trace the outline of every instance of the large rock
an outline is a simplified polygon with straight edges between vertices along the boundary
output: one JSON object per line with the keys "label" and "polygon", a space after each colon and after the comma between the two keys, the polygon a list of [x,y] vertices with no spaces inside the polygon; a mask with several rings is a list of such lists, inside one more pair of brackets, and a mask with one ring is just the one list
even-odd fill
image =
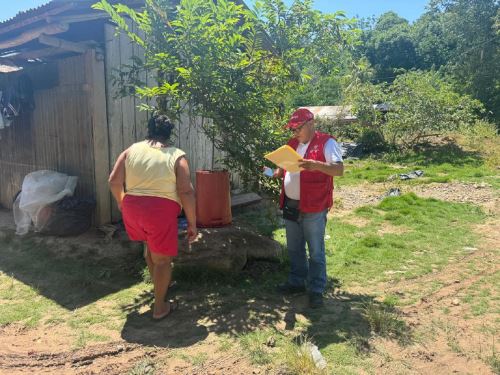
{"label": "large rock", "polygon": [[237,272],[241,271],[249,259],[279,260],[282,255],[282,248],[280,244],[273,240],[235,226],[230,226],[221,228],[203,229],[199,229],[199,239],[189,247],[185,238],[185,234],[181,234],[179,238],[179,255],[174,260],[175,264],[195,267],[199,267],[232,272]]}

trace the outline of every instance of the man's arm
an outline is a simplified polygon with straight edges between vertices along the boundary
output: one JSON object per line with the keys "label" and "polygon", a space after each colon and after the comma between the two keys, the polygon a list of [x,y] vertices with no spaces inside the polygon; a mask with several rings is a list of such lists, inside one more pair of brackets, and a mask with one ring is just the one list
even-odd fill
{"label": "man's arm", "polygon": [[298,165],[306,170],[314,171],[318,171],[330,176],[343,176],[344,168],[342,156],[342,152],[339,146],[336,141],[331,137],[327,142],[324,147],[324,155],[326,162],[317,161],[313,160],[301,160]]}
{"label": "man's arm", "polygon": [[108,182],[111,191],[117,203],[119,211],[121,211],[122,202],[125,195],[124,185],[125,183],[125,163],[128,152],[128,149],[119,155],[119,156],[109,177]]}
{"label": "man's arm", "polygon": [[343,176],[344,170],[344,166],[342,162],[331,162],[331,163],[312,160],[307,159],[303,159],[299,162],[299,166],[304,169],[310,171],[319,171],[332,177],[337,176]]}

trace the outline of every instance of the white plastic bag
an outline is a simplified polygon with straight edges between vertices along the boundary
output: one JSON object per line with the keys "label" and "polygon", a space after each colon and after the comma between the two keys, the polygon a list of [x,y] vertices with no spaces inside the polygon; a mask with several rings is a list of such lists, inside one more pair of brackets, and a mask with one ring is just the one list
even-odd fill
{"label": "white plastic bag", "polygon": [[19,201],[18,206],[14,205],[14,217],[17,229],[16,233],[20,235],[26,234],[29,230],[28,220],[27,216],[33,223],[35,231],[41,231],[50,216],[47,206],[54,202],[58,201],[66,196],[72,196],[76,187],[78,178],[74,176],[70,176],[50,170],[41,170],[29,174],[25,176],[22,186],[22,190],[15,202]]}
{"label": "white plastic bag", "polygon": [[16,198],[13,204],[13,210],[14,220],[16,224],[16,235],[24,235],[28,233],[31,226],[31,219],[30,215],[26,212],[20,210],[19,205],[21,197],[20,193]]}

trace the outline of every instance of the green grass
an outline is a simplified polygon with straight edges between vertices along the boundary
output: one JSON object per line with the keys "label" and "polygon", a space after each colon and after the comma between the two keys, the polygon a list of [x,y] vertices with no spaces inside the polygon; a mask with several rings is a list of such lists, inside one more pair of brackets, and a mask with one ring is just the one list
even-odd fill
{"label": "green grass", "polygon": [[270,337],[276,335],[275,331],[268,329],[260,330],[240,335],[239,340],[241,346],[243,350],[248,356],[252,364],[259,365],[265,365],[273,362],[273,357],[270,349],[266,345]]}
{"label": "green grass", "polygon": [[77,349],[83,348],[90,344],[91,343],[100,342],[104,342],[109,341],[110,338],[108,336],[97,334],[89,330],[79,330],[75,341],[74,346]]}
{"label": "green grass", "polygon": [[[374,292],[369,295],[343,293],[335,297],[329,296],[325,307],[319,311],[300,311],[286,323],[291,326],[284,330],[275,328],[275,323],[281,320],[289,304],[274,294],[274,285],[285,278],[288,268],[287,260],[269,270],[256,274],[246,270],[237,276],[204,270],[176,267],[174,271],[180,295],[186,298],[188,311],[196,311],[197,318],[216,322],[217,348],[222,352],[235,350],[235,346],[257,366],[275,366],[293,374],[314,374],[311,364],[298,337],[305,337],[319,347],[328,364],[328,373],[351,374],[374,372],[369,355],[372,335],[387,337],[406,344],[414,338],[396,312],[402,298],[398,295],[376,296],[376,283],[403,278],[411,279],[440,268],[454,258],[464,254],[463,247],[475,247],[478,239],[470,227],[485,220],[485,214],[476,206],[419,198],[412,194],[388,198],[376,206],[362,207],[346,217],[330,219],[327,225],[327,264],[331,287],[360,285]],[[74,332],[74,347],[84,347],[90,343],[109,340],[105,330],[124,331],[128,323],[129,329],[150,329],[137,312],[151,301],[150,286],[141,275],[144,265],[139,253],[137,258],[98,262],[84,255],[73,258],[58,257],[45,246],[28,238],[20,239],[12,236],[1,239],[0,266],[0,325],[16,322],[29,327],[65,325]],[[449,158],[442,151],[434,156],[391,156],[381,160],[367,159],[348,163],[346,177],[337,180],[339,184],[385,181],[390,175],[416,169],[425,169],[425,177],[414,183],[451,180],[488,181],[490,172],[475,154],[459,154],[451,150]],[[279,218],[272,209],[245,209],[236,218],[263,234],[272,236],[285,246],[285,235]],[[463,301],[471,306],[471,314],[479,316],[489,313],[498,313],[498,299],[485,285],[498,284],[498,274],[468,290]],[[150,373],[154,368],[149,361],[137,363],[134,374]],[[193,357],[186,356],[185,360],[196,366],[205,364],[207,356],[202,353]],[[248,306],[240,320],[233,320],[232,311]],[[491,357],[492,368],[499,365],[496,354]],[[353,225],[360,217],[365,224]],[[127,263],[140,266],[127,267]],[[439,288],[438,284],[429,287]]]}
{"label": "green grass", "polygon": [[483,277],[467,288],[465,295],[461,298],[462,302],[468,305],[473,316],[481,316],[487,314],[491,314],[496,315],[500,314],[500,296],[497,288],[493,288],[490,286],[500,286],[500,272],[496,272],[491,275]]}
{"label": "green grass", "polygon": [[363,314],[368,322],[372,331],[383,337],[391,338],[395,338],[403,344],[410,342],[409,332],[403,320],[398,317],[393,308],[386,305],[382,305],[374,303],[370,303],[365,305],[363,310]]}
{"label": "green grass", "polygon": [[202,352],[195,355],[182,354],[184,353],[179,354],[179,358],[183,359],[185,361],[190,363],[195,366],[202,366],[208,359],[208,354]]}
{"label": "green grass", "polygon": [[125,267],[123,263],[134,264],[136,258],[113,260],[105,259],[98,262],[84,254],[69,256],[62,256],[51,250],[50,245],[32,236],[20,238],[10,233],[2,236],[2,249],[0,256],[0,326],[14,323],[30,328],[44,325],[50,327],[61,325],[69,328],[74,335],[74,347],[81,348],[93,342],[110,341],[108,336],[96,333],[108,329],[121,331],[128,313],[122,308],[150,286],[140,281],[136,268]]}
{"label": "green grass", "polygon": [[59,306],[51,300],[40,295],[40,291],[34,286],[30,286],[23,283],[10,276],[0,272],[0,308],[0,326],[16,322],[21,323],[27,327],[36,327],[46,314],[53,315],[57,314],[60,310]]}
{"label": "green grass", "polygon": [[[327,226],[327,233],[331,236],[326,245],[328,250],[327,261],[330,272],[345,283],[371,283],[391,279],[416,277],[429,272],[435,267],[439,268],[448,262],[451,257],[461,254],[463,247],[473,244],[478,239],[469,229],[472,224],[481,222],[485,216],[477,206],[439,201],[434,199],[422,199],[410,193],[399,197],[387,198],[375,207],[364,207],[356,210],[355,215],[369,220],[368,225],[361,227],[341,221],[330,220]],[[402,233],[391,233],[379,234],[379,230],[388,224],[403,228]]]}
{"label": "green grass", "polygon": [[127,375],[155,375],[157,372],[157,365],[153,359],[149,358],[146,358],[135,364],[133,368],[128,371]]}
{"label": "green grass", "polygon": [[[376,206],[364,206],[355,211],[351,216],[364,218],[369,224],[360,227],[348,222],[350,217],[341,219],[331,218],[327,224],[326,233],[331,238],[326,240],[327,264],[329,274],[340,280],[342,284],[349,285],[353,283],[367,285],[377,282],[403,278],[412,278],[431,272],[433,268],[439,269],[453,257],[464,253],[463,248],[474,244],[478,238],[470,229],[471,225],[481,222],[486,217],[478,206],[440,201],[435,199],[422,199],[411,193],[398,197],[388,197]],[[401,233],[379,233],[387,224],[402,229]],[[280,229],[275,232],[275,239],[284,243],[284,229]]]}
{"label": "green grass", "polygon": [[477,183],[486,182],[499,190],[500,186],[498,174],[494,167],[488,165],[479,153],[464,151],[458,146],[453,143],[439,146],[430,146],[419,152],[403,154],[388,154],[376,159],[370,157],[357,160],[346,160],[344,176],[336,179],[337,186],[354,185],[362,183],[379,183],[388,181],[392,175],[398,180],[397,175],[419,169],[424,171],[424,176],[413,180],[401,181],[400,184],[444,183],[455,181],[473,182]]}
{"label": "green grass", "polygon": [[[485,220],[486,216],[477,206],[420,198],[411,193],[402,196],[386,198],[379,205],[362,207],[346,217],[333,218],[328,221],[326,233],[331,238],[326,241],[328,273],[334,286],[347,286],[360,285],[377,293],[377,283],[404,278],[411,279],[441,268],[454,258],[465,255],[464,247],[474,247],[479,238],[471,231],[472,226]],[[333,300],[333,305],[326,306],[321,313],[310,312],[306,316],[306,322],[296,322],[294,332],[308,335],[320,348],[329,365],[330,373],[359,373],[360,368],[368,372],[372,371],[372,365],[366,353],[372,333],[393,339],[404,345],[411,343],[415,338],[399,317],[396,308],[401,302],[398,295],[387,295],[382,304],[374,300],[372,296],[344,295],[345,299]],[[255,363],[266,363],[270,360],[267,348],[263,344],[267,330],[253,332],[250,341],[259,343],[252,346],[247,342],[243,350],[249,354]],[[274,232],[274,238],[285,245],[284,228],[277,228]],[[365,225],[353,225],[357,218],[362,218]],[[441,283],[430,283],[431,289],[439,289]],[[398,230],[384,232],[386,226]],[[417,290],[412,299],[417,300],[420,295]]]}

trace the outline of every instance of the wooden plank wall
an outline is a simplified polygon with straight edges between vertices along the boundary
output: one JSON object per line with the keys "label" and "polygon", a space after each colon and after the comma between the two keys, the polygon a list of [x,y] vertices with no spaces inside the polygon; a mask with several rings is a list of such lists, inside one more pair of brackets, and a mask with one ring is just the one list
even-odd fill
{"label": "wooden plank wall", "polygon": [[92,118],[92,129],[94,164],[93,166],[94,174],[96,203],[97,203],[95,215],[97,225],[111,222],[111,196],[108,185],[109,169],[109,138],[107,118],[106,93],[105,80],[104,56],[94,50],[90,50],[85,53],[86,79],[89,95],[89,107]]}
{"label": "wooden plank wall", "polygon": [[[57,61],[57,69],[48,70],[47,74],[54,72],[58,75],[54,82],[60,82],[57,86],[34,91],[35,110],[16,119],[11,127],[3,130],[0,142],[0,203],[7,208],[11,208],[13,195],[20,189],[25,175],[35,170],[49,169],[77,176],[79,180],[75,194],[82,197],[95,197],[94,164],[92,117],[90,108],[84,55]],[[43,74],[43,67],[37,69],[36,74]],[[25,71],[30,76],[30,70]]]}
{"label": "wooden plank wall", "polygon": [[[119,87],[115,84],[115,80],[122,66],[131,65],[133,64],[132,56],[137,56],[143,58],[144,54],[129,38],[126,34],[116,32],[114,25],[110,24],[105,24],[105,62],[107,115],[109,140],[109,172],[111,171],[120,153],[131,145],[139,140],[143,140],[147,133],[147,123],[148,113],[141,111],[137,108],[142,102],[133,96],[122,97],[119,93]],[[121,217],[117,207],[113,199],[111,207],[111,212],[112,220],[117,220]],[[144,75],[140,78],[147,84],[148,77]],[[129,21],[128,23],[130,28],[135,31],[135,26]]]}
{"label": "wooden plank wall", "polygon": [[[149,114],[136,108],[140,105],[140,100],[132,96],[119,98],[118,89],[113,83],[113,76],[116,76],[122,65],[132,65],[132,55],[144,59],[144,51],[130,41],[129,37],[124,33],[117,34],[115,27],[111,24],[106,24],[105,30],[106,59],[105,59],[108,120],[109,131],[110,163],[110,170],[121,152],[135,142],[143,140],[147,133],[147,121]],[[222,157],[222,152],[213,149],[213,145],[209,138],[202,132],[201,125],[202,119],[183,115],[180,122],[176,127],[173,139],[174,144],[186,152],[190,165],[193,184],[195,180],[195,171],[202,169],[218,168],[222,165],[218,162]],[[157,83],[151,73],[140,79],[148,85],[153,85]],[[113,220],[119,219],[120,215],[113,202],[112,213]],[[239,180],[237,176],[233,176],[233,188],[239,187]],[[135,26],[132,22],[128,22],[130,29],[136,31]],[[212,163],[212,155],[214,155],[214,163]]]}

